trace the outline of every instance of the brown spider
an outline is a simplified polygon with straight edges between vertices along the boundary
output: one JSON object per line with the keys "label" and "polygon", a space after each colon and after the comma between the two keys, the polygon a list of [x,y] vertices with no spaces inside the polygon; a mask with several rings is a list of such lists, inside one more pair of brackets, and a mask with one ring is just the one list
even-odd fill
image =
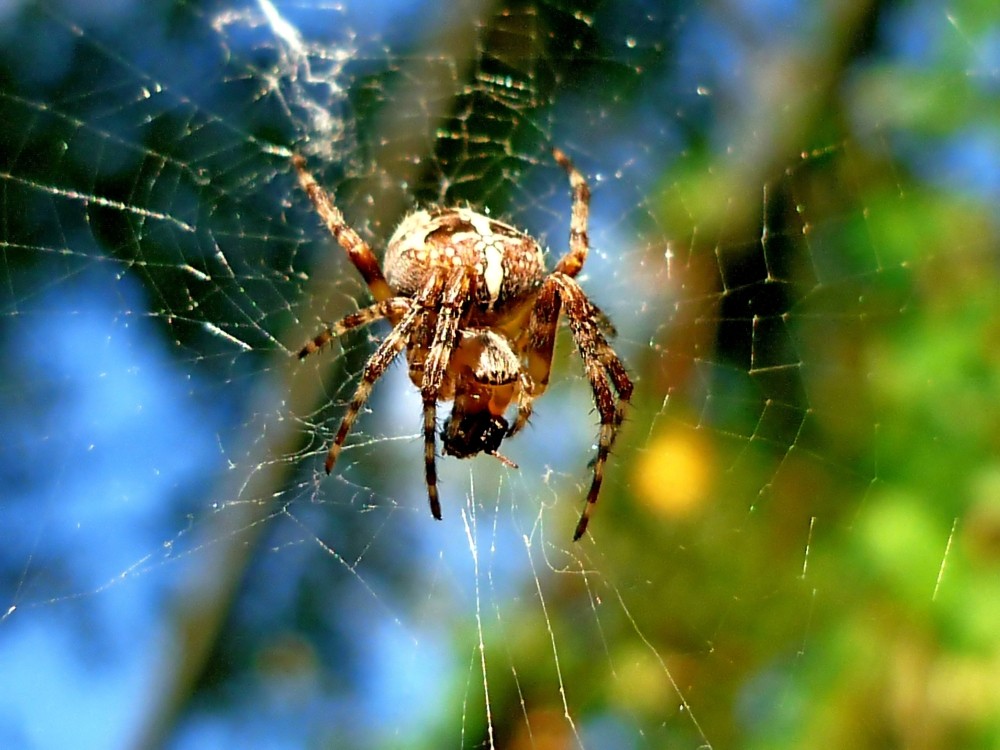
{"label": "brown spider", "polygon": [[[330,473],[352,426],[376,382],[405,347],[411,380],[421,391],[423,406],[425,476],[432,516],[441,520],[435,461],[436,411],[439,400],[455,402],[441,432],[444,454],[465,458],[484,452],[515,468],[498,450],[502,441],[522,429],[530,417],[533,402],[548,385],[559,314],[564,307],[572,334],[579,349],[600,417],[598,448],[586,504],[574,534],[575,541],[584,534],[602,483],[606,461],[633,387],[624,366],[601,330],[614,334],[609,322],[574,279],[582,268],[588,252],[589,188],[583,176],[560,149],[552,148],[554,159],[567,172],[573,196],[569,248],[552,273],[546,273],[543,252],[537,240],[509,225],[467,208],[457,207],[413,211],[402,220],[388,243],[383,272],[369,245],[349,226],[333,201],[307,170],[303,156],[292,158],[299,181],[333,236],[346,252],[371,291],[376,302],[325,328],[298,352],[300,360],[349,330],[386,317],[393,326],[364,366],[363,376],[326,457],[325,470]],[[517,417],[510,427],[504,415],[512,401],[517,403]]]}

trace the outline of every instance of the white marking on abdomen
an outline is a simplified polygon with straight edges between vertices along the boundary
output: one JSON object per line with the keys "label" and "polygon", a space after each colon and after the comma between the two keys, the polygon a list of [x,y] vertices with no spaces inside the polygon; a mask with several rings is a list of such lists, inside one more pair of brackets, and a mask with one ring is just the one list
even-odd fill
{"label": "white marking on abdomen", "polygon": [[485,267],[483,274],[487,289],[490,295],[490,302],[495,302],[499,295],[504,279],[504,272],[502,263],[503,257],[503,253],[492,244],[486,246],[484,253],[485,259]]}

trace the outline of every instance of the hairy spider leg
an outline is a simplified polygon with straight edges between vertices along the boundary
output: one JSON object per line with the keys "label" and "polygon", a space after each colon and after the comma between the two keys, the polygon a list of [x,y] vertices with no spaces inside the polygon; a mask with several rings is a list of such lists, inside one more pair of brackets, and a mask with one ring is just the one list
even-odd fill
{"label": "hairy spider leg", "polygon": [[429,504],[433,517],[438,520],[442,518],[437,484],[436,461],[436,407],[439,393],[458,335],[460,319],[469,297],[471,281],[467,268],[457,267],[450,272],[438,302],[434,335],[424,367],[421,389],[423,404],[423,416],[425,455],[425,474]]}
{"label": "hairy spider leg", "polygon": [[364,326],[386,317],[395,324],[399,322],[412,305],[412,299],[400,297],[394,297],[377,303],[347,315],[339,321],[330,325],[305,344],[298,353],[298,358],[302,359],[319,350],[333,339],[342,335],[351,329]]}
{"label": "hairy spider leg", "polygon": [[[529,326],[527,350],[528,358],[528,372],[521,375],[521,385],[518,396],[518,415],[508,431],[508,436],[513,436],[527,424],[532,412],[534,400],[543,394],[548,384],[559,313],[559,302],[557,298],[549,301],[536,300]],[[585,263],[589,248],[588,227],[590,192],[586,180],[566,154],[557,147],[552,147],[552,154],[556,162],[568,173],[572,195],[571,222],[569,237],[569,250],[558,262],[555,271],[571,278],[577,275]],[[594,305],[602,328],[614,336],[614,329],[606,315]]]}
{"label": "hairy spider leg", "polygon": [[[607,341],[599,326],[600,316],[580,286],[568,276],[553,275],[550,286],[558,288],[574,339],[585,365],[585,370],[592,387],[600,416],[600,430],[593,479],[581,517],[574,533],[574,541],[578,540],[586,531],[593,508],[597,501],[603,478],[604,467],[624,417],[624,413],[633,391],[633,385],[622,362]],[[608,386],[608,377],[617,393],[617,400]]]}
{"label": "hairy spider leg", "polygon": [[566,154],[558,148],[553,148],[552,153],[557,163],[567,172],[573,196],[569,240],[569,250],[560,260],[554,270],[572,278],[576,276],[582,268],[586,260],[589,248],[588,227],[590,192],[589,187],[585,179]]}
{"label": "hairy spider leg", "polygon": [[361,275],[376,301],[381,302],[391,298],[395,295],[387,282],[373,252],[369,246],[346,221],[342,213],[334,204],[331,198],[307,169],[305,159],[299,155],[294,155],[292,160],[297,173],[300,186],[307,194],[332,235],[347,253],[350,260]]}
{"label": "hairy spider leg", "polygon": [[369,397],[375,382],[381,377],[395,358],[409,342],[411,335],[418,321],[438,296],[440,287],[440,274],[432,274],[416,299],[396,298],[409,307],[400,321],[381,342],[364,366],[362,377],[327,455],[325,466],[326,474],[331,473],[344,442],[361,410]]}
{"label": "hairy spider leg", "polygon": [[[564,310],[593,392],[600,419],[597,455],[593,463],[593,477],[587,500],[574,534],[574,542],[582,537],[586,530],[603,481],[605,464],[624,417],[624,412],[633,390],[633,385],[621,361],[610,346],[601,330],[600,314],[577,283],[565,274],[556,272],[549,276],[543,284],[533,311],[528,356],[529,369],[536,385],[533,396],[539,395],[547,384],[560,309]],[[617,396],[612,391],[609,380]]]}

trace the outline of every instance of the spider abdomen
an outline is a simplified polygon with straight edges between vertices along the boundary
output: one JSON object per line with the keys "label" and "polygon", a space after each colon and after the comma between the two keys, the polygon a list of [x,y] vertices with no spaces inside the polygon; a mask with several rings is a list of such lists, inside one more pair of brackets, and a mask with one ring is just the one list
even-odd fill
{"label": "spider abdomen", "polygon": [[400,296],[413,296],[420,290],[434,269],[464,266],[469,269],[472,280],[474,302],[481,312],[502,313],[512,305],[516,305],[536,293],[545,275],[544,256],[541,248],[532,237],[506,224],[467,208],[417,210],[403,219],[389,241],[384,266],[387,281]]}

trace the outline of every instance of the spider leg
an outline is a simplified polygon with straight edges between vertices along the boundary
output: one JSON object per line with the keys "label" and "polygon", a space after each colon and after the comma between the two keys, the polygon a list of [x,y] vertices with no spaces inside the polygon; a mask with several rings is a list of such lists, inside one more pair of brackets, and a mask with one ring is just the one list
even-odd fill
{"label": "spider leg", "polygon": [[569,241],[569,250],[559,261],[555,270],[571,278],[577,275],[586,261],[589,246],[588,227],[590,192],[588,184],[583,176],[564,152],[557,148],[553,148],[552,153],[557,163],[567,172],[573,196]]}
{"label": "spider leg", "polygon": [[381,342],[364,366],[362,377],[327,455],[325,466],[326,474],[331,473],[345,440],[362,408],[368,399],[375,382],[379,379],[402,349],[406,346],[414,329],[428,307],[428,300],[433,300],[440,285],[439,276],[435,274],[429,280],[416,299],[416,304],[411,304],[400,321]]}
{"label": "spider leg", "polygon": [[594,312],[596,323],[603,334],[607,337],[613,338],[617,336],[617,331],[610,319],[603,311],[591,302]]}
{"label": "spider leg", "polygon": [[[561,302],[560,295],[551,292],[548,294],[541,294],[536,302],[529,325],[530,333],[527,349],[528,359],[528,375],[523,378],[518,403],[518,415],[507,435],[512,435],[521,430],[531,416],[533,400],[544,392],[548,384]],[[585,179],[566,154],[560,148],[552,148],[554,160],[567,172],[573,196],[569,241],[570,249],[558,262],[554,273],[562,274],[571,279],[577,275],[584,265],[589,250],[588,227],[590,191]],[[600,332],[614,337],[616,332],[608,317],[587,299],[587,304]],[[585,294],[577,287],[579,294],[586,298]]]}
{"label": "spider leg", "polygon": [[393,293],[385,278],[376,258],[368,244],[347,223],[342,213],[335,205],[331,197],[318,183],[311,173],[307,170],[305,159],[299,155],[294,155],[292,161],[297,173],[299,184],[307,194],[332,235],[347,253],[350,260],[363,278],[376,301],[384,301],[392,297]]}
{"label": "spider leg", "polygon": [[471,280],[466,268],[456,268],[449,275],[439,302],[433,338],[424,368],[421,392],[423,403],[423,418],[425,453],[425,476],[431,513],[435,519],[442,520],[437,484],[436,461],[436,407],[440,388],[458,336],[460,317],[469,294]]}
{"label": "spider leg", "polygon": [[548,386],[556,337],[558,320],[562,305],[558,289],[547,280],[543,285],[533,308],[527,330],[527,342],[524,350],[527,360],[527,368],[521,372],[521,386],[518,398],[518,414],[513,424],[508,431],[508,436],[514,435],[524,427],[532,413],[534,400],[543,394]]}
{"label": "spider leg", "polygon": [[[562,305],[560,294],[553,294],[550,289],[548,293],[541,293],[536,301],[528,327],[528,340],[525,350],[527,357],[527,371],[521,371],[521,385],[518,396],[518,414],[514,423],[508,431],[508,436],[512,436],[523,428],[532,413],[533,401],[545,391],[548,385],[557,331],[558,320]],[[608,317],[588,299],[587,303],[598,330],[606,336],[615,336],[616,332]],[[581,295],[586,295],[580,290]]]}
{"label": "spider leg", "polygon": [[536,306],[545,309],[557,308],[560,300],[565,310],[572,334],[584,363],[585,371],[594,393],[595,402],[600,416],[600,426],[597,455],[593,463],[593,477],[587,500],[574,534],[574,542],[585,533],[602,484],[605,465],[623,419],[625,409],[633,390],[633,385],[621,361],[608,343],[601,329],[601,314],[574,280],[558,272],[550,276],[543,285]]}
{"label": "spider leg", "polygon": [[342,335],[353,328],[364,326],[382,318],[388,318],[393,321],[399,321],[410,308],[412,301],[408,298],[395,297],[376,303],[348,315],[324,329],[302,347],[297,356],[301,359],[319,350],[334,338]]}

